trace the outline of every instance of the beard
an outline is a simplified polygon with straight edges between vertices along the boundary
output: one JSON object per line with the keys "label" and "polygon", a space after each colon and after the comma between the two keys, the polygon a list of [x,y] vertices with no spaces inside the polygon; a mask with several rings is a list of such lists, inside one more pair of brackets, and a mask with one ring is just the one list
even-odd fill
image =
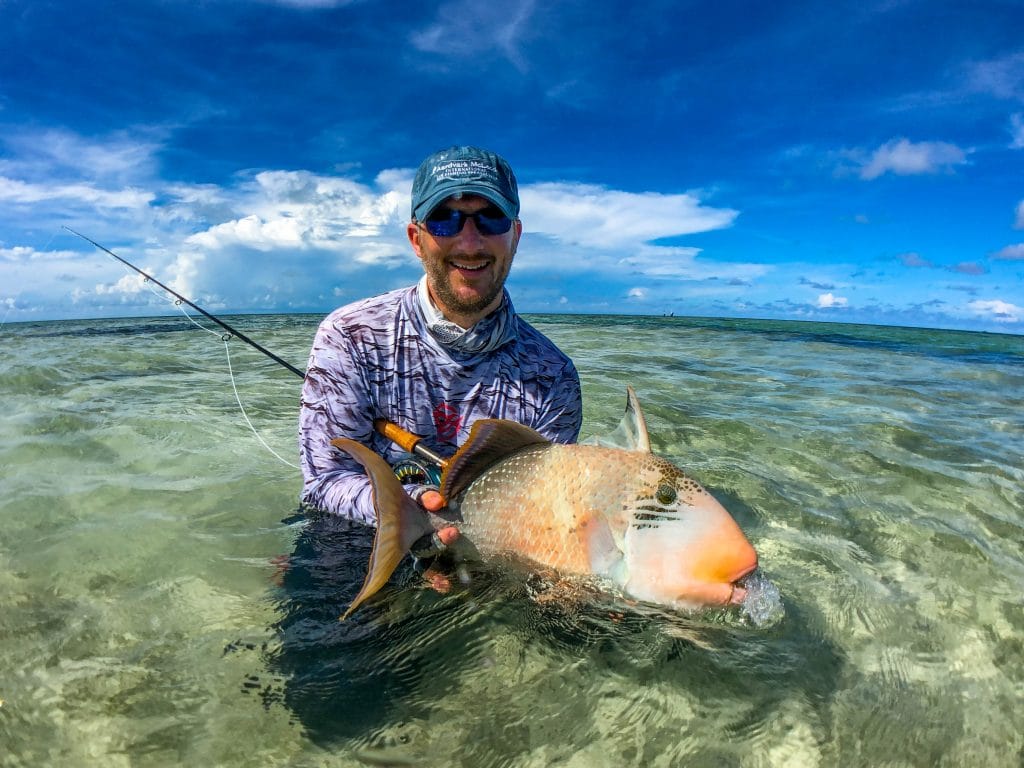
{"label": "beard", "polygon": [[447,309],[455,313],[472,315],[486,310],[502,293],[505,281],[508,275],[510,264],[506,264],[503,273],[496,274],[493,282],[484,293],[471,298],[463,298],[453,287],[447,266],[443,261],[432,261],[425,263],[425,268],[428,278],[428,282],[437,302],[443,305],[439,309]]}

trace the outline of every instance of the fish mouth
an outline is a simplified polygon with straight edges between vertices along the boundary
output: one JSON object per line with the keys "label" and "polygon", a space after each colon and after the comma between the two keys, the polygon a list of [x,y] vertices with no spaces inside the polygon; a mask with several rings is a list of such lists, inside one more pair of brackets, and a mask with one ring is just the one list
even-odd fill
{"label": "fish mouth", "polygon": [[753,564],[746,568],[737,577],[730,581],[729,585],[731,589],[726,605],[735,605],[742,604],[747,597],[748,591],[746,584],[747,579],[757,570],[758,564],[755,560]]}
{"label": "fish mouth", "polygon": [[742,604],[746,598],[748,593],[746,582],[747,578],[757,570],[757,562],[745,566],[731,578],[716,580],[711,580],[701,583],[691,584],[688,590],[676,599],[681,604],[696,604],[710,607],[738,605]]}
{"label": "fish mouth", "polygon": [[741,605],[746,599],[748,592],[746,587],[737,582],[731,583],[731,591],[726,603],[728,605]]}

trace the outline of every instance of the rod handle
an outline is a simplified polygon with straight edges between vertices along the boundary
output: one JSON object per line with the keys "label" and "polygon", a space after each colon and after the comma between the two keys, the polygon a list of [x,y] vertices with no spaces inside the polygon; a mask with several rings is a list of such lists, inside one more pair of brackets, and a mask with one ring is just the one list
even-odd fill
{"label": "rod handle", "polygon": [[374,427],[377,432],[409,453],[414,452],[416,444],[423,438],[419,436],[407,431],[398,425],[385,419],[381,418],[374,421]]}
{"label": "rod handle", "polygon": [[398,425],[385,419],[381,418],[374,421],[374,427],[377,432],[406,451],[425,458],[443,469],[447,466],[448,461],[425,446],[420,444],[422,437],[409,432]]}

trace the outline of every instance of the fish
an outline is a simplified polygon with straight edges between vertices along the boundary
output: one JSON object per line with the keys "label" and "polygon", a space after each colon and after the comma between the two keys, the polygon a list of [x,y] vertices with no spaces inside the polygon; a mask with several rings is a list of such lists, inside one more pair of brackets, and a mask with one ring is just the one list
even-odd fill
{"label": "fish", "polygon": [[447,505],[439,514],[427,513],[407,493],[384,459],[364,445],[346,438],[335,438],[331,444],[361,464],[369,476],[378,523],[364,584],[341,618],[345,618],[381,589],[415,542],[442,526],[455,525],[460,531],[453,548],[459,557],[486,560],[504,555],[565,577],[589,580],[618,591],[627,598],[677,610],[740,604],[745,594],[741,581],[758,568],[758,554],[732,516],[707,490],[675,464],[653,454],[646,422],[633,388],[628,385],[626,412],[612,435],[574,444],[555,444],[528,426],[502,419],[485,419],[475,422],[466,441],[444,465],[439,490]]}

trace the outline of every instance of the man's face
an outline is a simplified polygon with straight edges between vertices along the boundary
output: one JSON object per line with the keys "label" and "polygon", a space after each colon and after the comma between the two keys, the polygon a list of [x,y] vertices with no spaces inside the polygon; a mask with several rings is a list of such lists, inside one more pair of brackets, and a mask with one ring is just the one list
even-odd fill
{"label": "man's face", "polygon": [[[435,304],[447,319],[467,328],[500,306],[503,287],[509,272],[522,230],[521,222],[516,219],[507,233],[488,236],[481,234],[472,219],[468,219],[459,233],[451,237],[434,237],[422,223],[410,222],[406,231],[414,251],[423,263],[431,296]],[[481,196],[467,195],[458,199],[450,198],[438,206],[468,213],[475,213],[494,205]]]}

